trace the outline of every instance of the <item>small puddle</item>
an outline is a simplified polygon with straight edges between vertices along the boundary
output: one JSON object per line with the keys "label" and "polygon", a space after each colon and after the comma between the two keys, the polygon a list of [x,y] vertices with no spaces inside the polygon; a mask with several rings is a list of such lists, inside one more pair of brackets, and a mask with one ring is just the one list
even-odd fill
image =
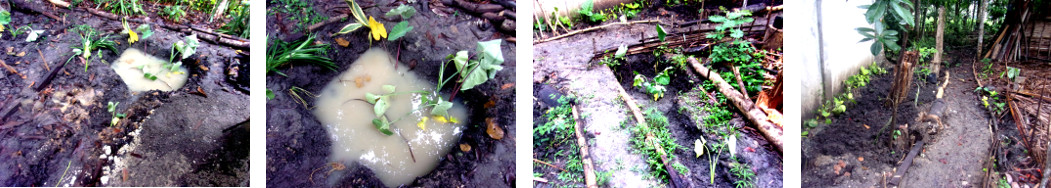
{"label": "small puddle", "polygon": [[[367,51],[346,71],[331,81],[320,93],[314,111],[317,118],[326,128],[332,139],[331,160],[339,162],[358,162],[371,169],[386,186],[391,187],[410,183],[418,177],[427,174],[437,166],[440,158],[446,154],[458,140],[463,129],[463,124],[441,123],[429,118],[424,130],[417,126],[418,122],[429,115],[430,108],[422,109],[423,99],[421,94],[404,94],[392,96],[390,107],[385,114],[393,121],[398,118],[402,119],[392,123],[391,130],[396,133],[390,136],[383,134],[371,123],[376,116],[372,105],[356,99],[364,99],[366,91],[375,94],[383,93],[382,85],[395,85],[397,92],[432,90],[435,86],[428,81],[420,78],[413,73],[405,71],[405,65],[398,66],[400,70],[395,70],[394,59],[387,51],[373,48]],[[457,104],[449,111],[449,115],[459,120],[466,120],[466,109]]]}
{"label": "small puddle", "polygon": [[[168,61],[157,57],[146,54],[137,49],[129,48],[122,53],[121,55],[111,66],[114,70],[128,86],[129,90],[134,92],[155,90],[166,91],[171,91],[180,88],[185,84],[188,77],[187,69],[184,67],[180,67],[173,72],[169,69],[163,68]],[[157,80],[146,79],[145,72],[155,76]]]}

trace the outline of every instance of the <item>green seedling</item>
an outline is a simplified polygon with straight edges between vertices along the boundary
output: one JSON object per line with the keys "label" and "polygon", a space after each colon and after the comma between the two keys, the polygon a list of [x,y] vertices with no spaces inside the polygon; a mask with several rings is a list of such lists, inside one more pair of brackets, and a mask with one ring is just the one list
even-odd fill
{"label": "green seedling", "polygon": [[111,122],[110,126],[113,126],[117,124],[120,120],[122,118],[126,117],[126,114],[122,113],[117,113],[116,109],[119,104],[119,102],[113,103],[115,102],[108,102],[107,107],[107,112],[110,112],[112,116]]}
{"label": "green seedling", "polygon": [[[74,27],[74,29],[80,32],[82,45],[78,46],[73,46],[73,50],[74,56],[70,57],[67,63],[79,54],[84,59],[85,63],[85,73],[89,67],[92,53],[99,49],[108,49],[117,54],[116,43],[109,39],[110,35],[104,35],[100,37],[93,28],[87,25],[79,25]],[[97,56],[101,56],[101,51],[97,51]]]}
{"label": "green seedling", "polygon": [[266,73],[274,72],[279,75],[288,76],[276,69],[295,62],[310,63],[329,70],[335,71],[338,67],[328,58],[323,56],[326,52],[329,46],[328,44],[314,44],[315,35],[309,35],[305,40],[289,43],[283,41],[279,39],[273,40],[268,39],[269,48],[267,48]]}
{"label": "green seedling", "polygon": [[607,20],[608,16],[600,11],[596,12],[593,10],[594,4],[593,0],[587,0],[582,4],[580,9],[578,9],[578,13],[587,20],[591,22],[603,22]]}
{"label": "green seedling", "polygon": [[408,6],[404,4],[402,4],[396,8],[389,11],[389,12],[385,14],[385,16],[390,17],[399,16],[403,19],[406,20],[412,17],[416,13],[416,9],[410,6]]}

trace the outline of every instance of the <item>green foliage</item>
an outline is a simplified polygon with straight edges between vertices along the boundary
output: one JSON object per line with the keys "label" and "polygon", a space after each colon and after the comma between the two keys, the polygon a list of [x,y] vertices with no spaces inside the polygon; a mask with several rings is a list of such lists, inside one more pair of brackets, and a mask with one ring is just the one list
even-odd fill
{"label": "green foliage", "polygon": [[919,61],[922,62],[927,62],[931,56],[932,55],[936,53],[937,53],[937,49],[933,48],[923,47],[921,47],[917,50],[919,50]]}
{"label": "green foliage", "polygon": [[95,0],[100,6],[105,5],[103,8],[115,14],[121,15],[125,15],[130,16],[134,14],[144,14],[144,12],[140,4],[139,5],[139,0],[102,0],[108,2],[104,3],[100,3],[99,0]]}
{"label": "green foliage", "polygon": [[397,94],[395,92],[396,87],[392,85],[383,85],[382,87],[385,93],[378,95],[370,93],[366,93],[365,101],[368,103],[373,105],[375,116],[378,117],[372,120],[373,125],[382,133],[389,136],[393,134],[390,128],[391,121],[387,117],[385,113],[390,106],[390,97]]}
{"label": "green foliage", "polygon": [[244,38],[249,38],[250,32],[250,2],[247,0],[241,0],[238,4],[233,6],[229,11],[232,18],[230,21],[217,30],[218,32],[238,36]]}
{"label": "green foliage", "polygon": [[184,7],[181,5],[175,5],[173,6],[166,6],[160,13],[161,16],[164,16],[170,20],[174,21],[175,22],[181,22],[181,18],[188,14],[184,11]]}
{"label": "green foliage", "polygon": [[[92,53],[100,49],[108,49],[117,54],[116,43],[109,39],[110,35],[104,35],[100,37],[95,29],[87,25],[77,25],[73,30],[80,33],[82,46],[73,46],[74,57],[80,55],[85,61],[85,73],[89,67]],[[98,51],[96,57],[101,56],[101,51]],[[66,61],[68,63],[73,57]]]}
{"label": "green foliage", "polygon": [[402,4],[396,8],[389,11],[389,12],[385,14],[385,16],[390,17],[399,16],[403,19],[406,20],[412,17],[416,13],[416,9],[410,6],[408,6],[404,4]]}
{"label": "green foliage", "polygon": [[[171,52],[169,63],[163,67],[173,72],[175,72],[182,64],[182,60],[187,58],[195,54],[196,50],[199,45],[199,42],[195,35],[185,36],[184,40],[173,43],[173,46],[170,52]],[[178,59],[176,59],[175,52],[178,52],[180,55]]]}
{"label": "green foliage", "polygon": [[413,26],[409,26],[407,21],[401,21],[391,29],[391,31],[388,37],[388,41],[393,41],[403,36],[414,28]]}
{"label": "green foliage", "polygon": [[280,3],[280,5],[272,8],[268,8],[268,12],[271,14],[275,14],[282,13],[286,14],[285,18],[291,20],[296,24],[296,28],[303,32],[307,26],[323,21],[327,18],[319,14],[312,6],[311,1],[301,0],[270,0],[270,3],[275,4]]}
{"label": "green foliage", "polygon": [[[891,24],[915,26],[912,10],[913,6],[909,0],[877,0],[870,5],[859,6],[860,8],[867,9],[865,16],[867,22],[874,25],[874,28],[860,27],[856,29],[865,38],[860,42],[875,41],[870,48],[870,52],[875,55],[882,51],[884,47],[893,51],[898,51],[901,47],[896,44],[899,39],[897,30],[885,28],[885,25]],[[888,20],[896,20],[899,22],[888,22]],[[892,18],[885,15],[892,15]]]}
{"label": "green foliage", "polygon": [[622,15],[627,19],[631,19],[635,17],[641,12],[642,8],[646,2],[647,1],[638,0],[637,1],[630,3],[622,3],[618,6],[614,8],[614,12],[619,12],[621,16]]}
{"label": "green foliage", "polygon": [[[668,160],[674,160],[675,156],[673,152],[683,147],[673,142],[675,141],[667,127],[670,126],[667,117],[662,114],[657,108],[651,108],[645,111],[646,126],[636,126],[631,128],[634,139],[631,140],[634,146],[638,149],[640,153],[646,156],[646,160],[652,170],[650,175],[659,179],[667,181],[669,172],[665,171],[664,164],[662,163],[661,154],[656,147],[660,147],[664,152]],[[647,144],[646,135],[652,135],[654,138],[654,142],[648,142],[657,146]]]}
{"label": "green foliage", "polygon": [[655,27],[656,31],[657,31],[659,40],[663,42],[664,41],[667,34],[664,28],[659,24],[658,23]]}
{"label": "green foliage", "polygon": [[[11,21],[11,17],[10,12],[9,12],[6,10],[0,9],[0,32],[2,32],[5,28]],[[0,33],[0,36],[2,36],[2,33]]]}
{"label": "green foliage", "polygon": [[587,0],[582,4],[580,9],[578,9],[578,14],[579,12],[580,16],[591,22],[602,22],[606,21],[608,17],[607,14],[600,12],[602,11],[596,12],[593,9],[594,4],[593,0]]}
{"label": "green foliage", "polygon": [[898,137],[902,135],[900,134],[902,134],[900,130],[895,129],[892,134],[892,139],[897,140]]}
{"label": "green foliage", "polygon": [[117,113],[116,109],[120,102],[115,102],[117,103],[112,102],[108,102],[107,107],[107,112],[111,113],[112,117],[110,126],[113,126],[117,124],[120,120],[122,118],[126,117],[127,115],[123,113]]}
{"label": "green foliage", "polygon": [[566,143],[574,136],[576,122],[572,115],[572,108],[571,103],[576,100],[576,97],[570,95],[561,97],[557,100],[559,105],[551,108],[546,111],[544,117],[547,120],[542,124],[537,125],[533,130],[534,147],[539,148],[552,149]]}
{"label": "green foliage", "polygon": [[501,50],[501,40],[499,39],[477,43],[477,53],[480,54],[480,58],[473,60],[468,60],[466,51],[462,51],[457,54],[457,58],[452,59],[456,69],[460,76],[462,85],[459,90],[468,90],[489,80],[495,78],[496,73],[504,68],[501,65],[504,61]]}
{"label": "green foliage", "polygon": [[755,176],[755,174],[747,164],[735,162],[731,164],[730,172],[737,179],[734,183],[736,188],[746,188],[757,187],[753,183]]}
{"label": "green foliage", "polygon": [[606,56],[599,60],[599,64],[607,66],[614,69],[614,71],[617,66],[621,65],[621,63],[625,61],[625,57],[627,49],[627,45],[621,45],[612,57],[608,56]]}
{"label": "green foliage", "polygon": [[266,73],[274,72],[283,76],[288,76],[277,70],[277,68],[294,62],[308,63],[317,65],[330,70],[335,71],[338,67],[328,58],[323,56],[326,52],[328,48],[328,44],[314,44],[315,35],[309,35],[307,39],[291,43],[288,43],[281,40],[270,40],[268,36],[266,68]]}
{"label": "green foliage", "polygon": [[1009,80],[1014,81],[1020,74],[1020,72],[1021,70],[1017,68],[1009,66],[1006,66],[1007,70],[1006,71],[1001,73],[1001,77],[1002,79],[1006,75]]}
{"label": "green foliage", "polygon": [[980,95],[983,95],[981,100],[984,107],[985,107],[996,114],[1001,114],[1005,112],[1006,108],[1006,102],[1001,99],[998,92],[990,89],[986,87],[977,87],[974,92],[979,92]]}
{"label": "green foliage", "polygon": [[670,83],[670,72],[672,68],[670,66],[659,73],[654,77],[652,82],[647,78],[635,71],[635,75],[633,82],[633,87],[637,87],[644,90],[648,94],[652,95],[655,101],[664,96],[664,92],[666,91],[666,87],[664,87]]}
{"label": "green foliage", "polygon": [[139,25],[135,30],[135,32],[138,32],[140,40],[144,40],[148,38],[154,34],[150,25],[148,24],[141,24],[143,25]]}

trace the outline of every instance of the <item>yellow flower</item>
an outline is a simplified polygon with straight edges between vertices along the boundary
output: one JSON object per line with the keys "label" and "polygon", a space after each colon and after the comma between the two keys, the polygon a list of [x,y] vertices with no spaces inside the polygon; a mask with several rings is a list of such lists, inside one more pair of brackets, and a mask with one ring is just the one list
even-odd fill
{"label": "yellow flower", "polygon": [[139,38],[136,32],[132,31],[129,30],[129,36],[130,34],[128,41],[133,44],[135,42],[139,40]]}
{"label": "yellow flower", "polygon": [[426,121],[428,120],[428,116],[427,118],[426,116],[422,118],[422,120],[417,123],[417,126],[422,130],[426,130]]}
{"label": "yellow flower", "polygon": [[368,22],[368,26],[371,30],[372,36],[374,40],[379,40],[387,37],[387,32],[383,24],[378,22],[374,20],[374,18],[370,16]]}
{"label": "yellow flower", "polygon": [[456,118],[452,118],[452,117],[447,118],[443,116],[432,116],[435,120],[436,121],[443,123],[458,123],[458,121]]}

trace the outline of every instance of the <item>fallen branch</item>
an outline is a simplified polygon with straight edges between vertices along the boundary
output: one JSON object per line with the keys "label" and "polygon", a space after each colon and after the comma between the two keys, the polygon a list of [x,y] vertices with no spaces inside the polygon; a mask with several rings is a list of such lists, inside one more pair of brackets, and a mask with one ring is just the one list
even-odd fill
{"label": "fallen branch", "polygon": [[[656,140],[651,132],[645,135],[645,141],[644,143],[656,149],[658,154],[659,154],[665,170],[668,174],[673,187],[685,187],[682,178],[677,174],[675,169],[673,169],[670,161],[667,156],[667,153]],[[648,125],[640,109],[636,104],[635,100],[631,98],[623,88],[618,85],[616,87],[618,90],[620,96],[628,106],[637,122],[637,126],[644,127],[644,130],[648,130]]]}
{"label": "fallen branch", "polygon": [[562,168],[551,164],[534,158],[533,160],[534,162],[543,164],[551,167],[554,168],[558,169],[564,172],[566,172],[566,170]]}
{"label": "fallen branch", "polygon": [[911,165],[912,162],[915,157],[923,147],[925,141],[920,140],[912,148],[907,156],[895,172],[890,181],[890,185],[895,186],[899,185],[900,181]]}
{"label": "fallen branch", "polygon": [[0,66],[2,66],[10,72],[15,74],[22,78],[22,79],[26,79],[27,77],[24,75],[20,73],[15,69],[14,68],[9,66],[2,60],[0,60]]}
{"label": "fallen branch", "polygon": [[61,22],[65,22],[65,20],[55,15],[45,12],[43,8],[31,5],[30,3],[24,0],[12,0],[8,1],[11,3],[13,9],[19,10],[24,12],[31,13],[40,14]]}
{"label": "fallen branch", "polygon": [[496,4],[478,4],[465,1],[461,0],[442,0],[441,3],[447,6],[451,6],[458,7],[470,13],[476,14],[480,14],[488,12],[497,12],[505,9],[503,6]]}
{"label": "fallen branch", "polygon": [[339,22],[347,18],[347,14],[343,14],[338,16],[330,18],[327,20],[311,25],[307,27],[308,33],[312,33],[319,29],[323,26],[330,24]]}
{"label": "fallen branch", "polygon": [[[759,131],[771,143],[775,145],[778,152],[783,152],[783,132],[782,128],[770,122],[766,115],[761,109],[755,108],[754,103],[745,96],[738,92],[730,85],[717,73],[701,65],[697,59],[690,57],[687,60],[697,73],[713,82],[721,93],[725,95],[734,105]],[[671,55],[665,55],[665,59],[670,59]]]}
{"label": "fallen branch", "polygon": [[580,150],[583,169],[586,186],[589,188],[593,188],[598,187],[594,170],[594,166],[590,156],[587,142],[582,132],[580,124],[581,124],[578,111],[576,107],[573,107],[572,111],[574,120],[575,129],[575,133]]}
{"label": "fallen branch", "polygon": [[533,43],[537,44],[555,40],[569,36],[586,32],[601,29],[608,27],[620,25],[630,25],[642,23],[656,23],[660,21],[656,20],[640,20],[642,21],[620,22],[607,24],[583,29],[577,30],[564,34],[545,39],[539,40]]}
{"label": "fallen branch", "polygon": [[[247,50],[250,49],[250,41],[239,37],[215,32],[210,30],[183,25],[158,23],[154,23],[154,24],[167,29],[178,32],[182,32],[188,35],[197,34],[198,38],[215,44]],[[85,11],[95,15],[117,21],[121,21],[119,16],[94,9],[84,8]],[[149,23],[144,20],[138,19],[134,19],[128,18],[127,22],[144,23]]]}
{"label": "fallen branch", "polygon": [[54,5],[64,8],[66,8],[70,7],[70,3],[60,0],[50,0],[48,1]]}

